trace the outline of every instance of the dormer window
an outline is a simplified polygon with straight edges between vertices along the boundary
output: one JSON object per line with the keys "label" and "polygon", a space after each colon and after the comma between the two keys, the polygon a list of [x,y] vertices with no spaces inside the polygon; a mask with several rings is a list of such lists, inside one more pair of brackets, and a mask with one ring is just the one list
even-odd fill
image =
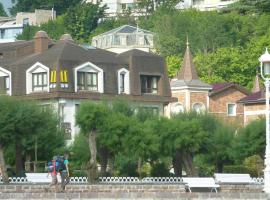
{"label": "dormer window", "polygon": [[78,82],[77,87],[78,91],[84,90],[91,91],[98,91],[98,83],[97,79],[98,77],[98,73],[92,72],[80,72],[79,70],[78,75]]}
{"label": "dormer window", "polygon": [[11,72],[10,72],[5,69],[0,67],[0,94],[4,94],[11,95]]}
{"label": "dormer window", "polygon": [[123,68],[119,70],[118,71],[118,94],[128,94],[130,93],[129,80],[129,71],[127,69]]}
{"label": "dormer window", "polygon": [[159,78],[158,76],[142,75],[141,76],[141,93],[144,94],[157,94],[158,92],[158,82]]}
{"label": "dormer window", "polygon": [[47,91],[48,84],[47,79],[47,73],[45,72],[40,72],[38,73],[33,73],[32,76],[33,81],[31,82],[33,83],[32,86],[32,91],[34,92],[43,91]]}
{"label": "dormer window", "polygon": [[90,91],[103,93],[104,89],[103,87],[104,83],[104,79],[103,81],[104,75],[103,70],[95,65],[89,62],[86,63],[75,68],[75,74],[74,72],[75,78],[74,76],[75,84],[75,92],[82,91]]}
{"label": "dormer window", "polygon": [[29,94],[33,92],[49,92],[49,68],[42,64],[38,62],[35,64],[26,71],[26,93]]}

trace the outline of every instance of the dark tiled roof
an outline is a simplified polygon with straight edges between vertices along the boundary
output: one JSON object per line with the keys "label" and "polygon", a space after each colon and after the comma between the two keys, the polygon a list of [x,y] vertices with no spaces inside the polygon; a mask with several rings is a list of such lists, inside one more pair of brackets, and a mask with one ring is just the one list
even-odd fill
{"label": "dark tiled roof", "polygon": [[210,96],[216,95],[217,94],[229,88],[233,87],[247,95],[251,94],[243,87],[239,86],[240,85],[233,83],[227,82],[225,83],[217,83],[212,85],[212,90],[210,94]]}
{"label": "dark tiled roof", "polygon": [[242,103],[248,104],[249,103],[254,103],[265,102],[265,92],[263,91],[259,91],[254,93],[253,93],[250,95],[241,99],[237,102]]}
{"label": "dark tiled roof", "polygon": [[176,79],[173,79],[170,84],[171,84],[171,87],[196,87],[200,88],[211,89],[211,85],[207,84],[200,80],[198,76],[195,68],[190,50],[188,41],[187,40],[187,44],[183,62],[182,66],[178,72],[177,75]]}
{"label": "dark tiled roof", "polygon": [[1,43],[0,46],[0,51],[4,50],[5,51],[15,49],[22,47],[27,46],[34,43],[34,41],[32,40],[28,41],[18,41],[6,43]]}
{"label": "dark tiled roof", "polygon": [[177,74],[177,79],[181,80],[190,81],[195,79],[199,79],[199,78],[197,74],[196,70],[194,66],[192,56],[189,48],[189,44],[187,41],[187,45],[184,57],[183,64],[180,70]]}
{"label": "dark tiled roof", "polygon": [[173,87],[185,87],[183,86],[192,87],[200,87],[210,89],[212,88],[211,85],[208,84],[203,82],[200,80],[199,79],[195,80],[188,81],[184,80],[172,79],[170,83],[170,86]]}
{"label": "dark tiled roof", "polygon": [[257,73],[253,83],[252,93],[255,93],[261,90],[259,79],[259,75]]}

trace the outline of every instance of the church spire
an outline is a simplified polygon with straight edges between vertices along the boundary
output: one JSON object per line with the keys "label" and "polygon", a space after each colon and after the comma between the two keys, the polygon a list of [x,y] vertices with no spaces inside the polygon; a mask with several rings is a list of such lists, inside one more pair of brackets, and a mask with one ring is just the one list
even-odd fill
{"label": "church spire", "polygon": [[193,63],[192,56],[190,51],[188,38],[187,36],[186,49],[182,66],[180,70],[178,71],[177,75],[177,79],[181,80],[190,81],[196,79],[196,80],[199,79],[195,68]]}
{"label": "church spire", "polygon": [[259,79],[259,75],[257,73],[253,83],[252,93],[255,93],[261,91]]}

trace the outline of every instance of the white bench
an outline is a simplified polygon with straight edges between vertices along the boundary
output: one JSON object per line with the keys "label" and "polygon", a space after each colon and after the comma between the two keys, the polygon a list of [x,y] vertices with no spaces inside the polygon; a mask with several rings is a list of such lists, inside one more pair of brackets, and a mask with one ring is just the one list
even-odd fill
{"label": "white bench", "polygon": [[214,176],[217,183],[234,184],[252,184],[256,183],[250,176],[249,174],[238,174],[222,173],[215,173]]}
{"label": "white bench", "polygon": [[214,190],[217,194],[217,188],[221,187],[217,184],[215,182],[214,178],[197,177],[191,177],[189,178],[183,178],[183,181],[185,184],[187,190],[188,188],[189,192],[192,192],[191,188],[210,188],[212,193]]}
{"label": "white bench", "polygon": [[[50,183],[52,182],[52,178],[50,174],[46,173],[26,173],[26,177],[28,182],[33,183]],[[57,174],[58,183],[59,182],[61,181],[61,178],[59,174]]]}

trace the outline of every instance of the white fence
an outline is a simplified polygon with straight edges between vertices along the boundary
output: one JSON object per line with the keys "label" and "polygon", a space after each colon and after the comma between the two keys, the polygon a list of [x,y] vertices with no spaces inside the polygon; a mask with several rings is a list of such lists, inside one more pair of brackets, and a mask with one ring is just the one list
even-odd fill
{"label": "white fence", "polygon": [[[183,183],[183,181],[181,177],[147,177],[140,179],[137,177],[99,177],[99,182],[102,183],[142,183],[140,184],[149,183],[157,184],[160,183]],[[25,177],[9,177],[9,179],[10,183],[15,184],[24,184],[28,183],[27,178]],[[88,178],[86,177],[70,177],[70,183],[79,184],[88,183]],[[264,182],[264,178],[251,178],[258,184],[263,184]],[[2,183],[2,179],[0,176],[0,183]]]}

